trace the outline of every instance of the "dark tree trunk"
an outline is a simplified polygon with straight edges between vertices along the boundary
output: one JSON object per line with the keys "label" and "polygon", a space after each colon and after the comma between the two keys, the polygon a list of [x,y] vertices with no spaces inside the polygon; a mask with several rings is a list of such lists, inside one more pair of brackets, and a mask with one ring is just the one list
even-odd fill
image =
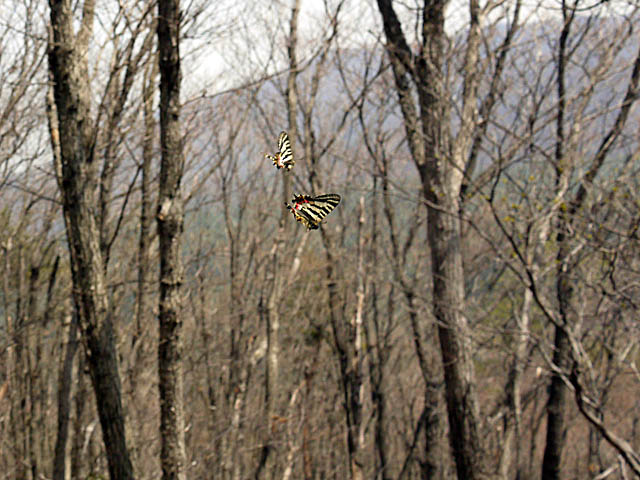
{"label": "dark tree trunk", "polygon": [[184,167],[183,144],[180,122],[180,88],[181,78],[179,45],[180,39],[180,15],[179,0],[159,0],[158,5],[158,23],[159,61],[161,80],[160,90],[161,162],[157,221],[160,246],[160,279],[158,360],[161,419],[161,462],[164,479],[184,479],[186,462],[184,426],[181,328],[182,324],[181,313],[181,287],[183,280],[183,270],[180,247],[183,228],[183,200],[180,186]]}
{"label": "dark tree trunk", "polygon": [[80,330],[83,337],[92,384],[94,389],[111,479],[133,479],[133,470],[126,444],[124,419],[121,401],[121,388],[112,322],[109,315],[103,262],[95,213],[97,205],[95,195],[96,179],[93,124],[90,114],[91,95],[87,63],[87,50],[92,31],[95,4],[93,0],[86,0],[83,6],[81,23],[76,36],[73,30],[73,8],[71,0],[50,0],[51,34],[49,49],[49,69],[51,74],[55,104],[55,124],[50,124],[54,153],[59,153],[54,158],[62,200],[71,261],[74,300],[76,305]]}
{"label": "dark tree trunk", "polygon": [[[554,375],[551,379],[547,409],[547,428],[546,441],[542,469],[542,479],[561,479],[561,462],[566,436],[567,414],[567,404],[570,398],[568,389],[560,375]],[[552,362],[563,371],[567,371],[570,361],[570,344],[565,330],[556,327],[554,344],[555,348]]]}
{"label": "dark tree trunk", "polygon": [[459,226],[457,218],[436,208],[428,208],[428,234],[431,250],[434,314],[437,320],[439,338],[445,378],[445,387],[450,429],[450,439],[459,479],[479,478],[482,474],[481,443],[478,430],[479,414],[477,407],[473,363],[471,356],[470,333],[461,309],[464,302],[462,261]]}
{"label": "dark tree trunk", "polygon": [[77,379],[74,398],[73,432],[71,450],[71,463],[70,468],[71,478],[87,478],[88,466],[91,461],[90,455],[84,452],[83,449],[85,438],[86,427],[89,422],[89,415],[90,401],[88,397],[88,390],[87,379],[85,373],[85,355],[78,355],[76,368],[77,374]]}
{"label": "dark tree trunk", "polygon": [[399,105],[402,112],[409,148],[421,178],[424,199],[427,206],[428,222],[427,242],[431,252],[431,272],[433,291],[433,312],[437,323],[444,374],[450,433],[449,437],[456,464],[458,478],[471,480],[484,477],[486,469],[481,438],[478,431],[479,417],[476,396],[475,377],[468,324],[464,314],[465,299],[458,197],[461,187],[466,152],[470,147],[467,134],[474,124],[474,113],[477,90],[476,77],[477,43],[477,2],[470,1],[472,20],[465,60],[464,97],[460,130],[465,134],[453,140],[449,127],[449,99],[444,84],[443,68],[447,38],[444,29],[444,11],[448,2],[444,0],[425,2],[422,8],[422,34],[420,52],[414,55],[402,31],[401,25],[390,0],[378,0],[387,42],[387,49],[393,69]]}
{"label": "dark tree trunk", "polygon": [[[614,122],[602,139],[598,149],[586,168],[579,187],[573,194],[565,194],[573,191],[569,184],[575,168],[568,162],[573,152],[566,152],[567,146],[575,143],[571,136],[577,134],[580,129],[573,129],[568,133],[565,119],[568,102],[566,96],[567,69],[572,61],[571,57],[575,50],[571,46],[570,36],[577,10],[562,2],[563,27],[559,39],[557,57],[557,90],[558,102],[556,118],[556,191],[565,196],[566,201],[561,203],[569,208],[558,210],[556,221],[557,230],[556,241],[558,245],[556,279],[556,294],[559,314],[556,319],[553,362],[555,367],[566,376],[570,375],[575,359],[570,336],[580,329],[581,320],[572,304],[576,301],[578,285],[572,277],[578,266],[573,250],[576,243],[573,223],[576,218],[580,218],[594,181],[623,131],[631,109],[640,96],[640,49],[637,53],[626,93]],[[561,374],[554,372],[551,381],[547,406],[547,434],[542,469],[542,478],[551,480],[561,478],[561,465],[563,449],[566,443],[567,416],[566,411],[570,393]],[[630,462],[630,466],[635,469],[635,462]]]}
{"label": "dark tree trunk", "polygon": [[71,410],[71,390],[73,379],[73,361],[78,347],[77,334],[77,323],[74,318],[68,327],[68,339],[62,364],[59,372],[58,389],[58,416],[57,435],[55,447],[53,470],[53,480],[64,480],[66,477],[66,450],[68,442],[70,414]]}

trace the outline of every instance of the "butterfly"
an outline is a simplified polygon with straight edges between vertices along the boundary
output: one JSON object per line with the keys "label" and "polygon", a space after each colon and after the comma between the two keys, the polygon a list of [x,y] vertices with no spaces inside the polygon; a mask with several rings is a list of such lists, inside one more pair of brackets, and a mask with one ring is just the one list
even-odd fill
{"label": "butterfly", "polygon": [[275,155],[265,154],[265,157],[273,161],[274,165],[279,169],[285,168],[288,172],[294,166],[295,162],[292,152],[290,140],[288,135],[284,130],[280,134],[278,141],[278,146],[279,152],[275,153]]}
{"label": "butterfly", "polygon": [[306,226],[308,230],[314,229],[318,229],[321,222],[341,201],[340,195],[336,194],[323,194],[314,197],[307,195],[294,195],[292,201],[292,205],[285,203],[287,209],[289,209],[296,220]]}

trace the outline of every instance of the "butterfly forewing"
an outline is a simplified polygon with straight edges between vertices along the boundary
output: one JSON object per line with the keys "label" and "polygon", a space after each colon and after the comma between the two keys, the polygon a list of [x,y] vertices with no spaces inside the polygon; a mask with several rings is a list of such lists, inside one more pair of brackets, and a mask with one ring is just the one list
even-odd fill
{"label": "butterfly forewing", "polygon": [[291,144],[288,135],[285,131],[282,131],[279,137],[278,145],[280,152],[280,158],[282,166],[277,167],[280,168],[285,168],[289,170],[294,166],[295,162],[292,152]]}

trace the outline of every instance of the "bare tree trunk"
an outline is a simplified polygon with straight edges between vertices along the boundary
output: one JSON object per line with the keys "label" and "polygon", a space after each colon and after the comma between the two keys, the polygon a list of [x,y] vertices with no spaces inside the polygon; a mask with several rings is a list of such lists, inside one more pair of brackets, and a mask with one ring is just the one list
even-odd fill
{"label": "bare tree trunk", "polygon": [[506,385],[506,404],[507,410],[504,432],[504,443],[499,463],[499,472],[500,478],[507,480],[511,478],[509,473],[511,466],[515,464],[516,478],[521,477],[521,464],[522,458],[520,444],[520,437],[522,425],[522,377],[524,369],[529,335],[530,311],[533,299],[532,292],[528,289],[524,291],[520,317],[517,320],[517,329],[515,337],[515,347]]}
{"label": "bare tree trunk", "polygon": [[28,354],[28,348],[25,348],[25,334],[24,301],[26,295],[24,291],[24,254],[21,247],[17,246],[15,253],[17,257],[17,273],[15,271],[17,296],[15,300],[15,318],[10,339],[12,345],[13,355],[12,373],[10,386],[11,410],[12,415],[11,422],[13,429],[12,433],[16,478],[29,479],[28,458],[28,438],[27,431],[28,420],[27,403],[28,405],[25,353]]}
{"label": "bare tree trunk", "polygon": [[6,324],[6,361],[4,366],[7,382],[6,391],[8,391],[9,407],[9,418],[11,442],[11,448],[14,453],[14,470],[16,473],[16,477],[20,478],[20,473],[23,468],[21,460],[21,446],[20,441],[21,429],[18,416],[19,394],[19,380],[21,376],[18,371],[18,346],[16,330],[17,323],[11,313],[12,309],[10,304],[9,281],[12,275],[10,256],[13,252],[13,243],[12,238],[10,235],[2,247],[3,249],[3,306],[5,314]]}
{"label": "bare tree trunk", "polygon": [[77,362],[76,373],[77,379],[74,398],[75,408],[75,412],[73,420],[73,432],[71,450],[71,464],[70,468],[71,478],[85,478],[88,472],[87,467],[90,460],[84,449],[85,435],[85,425],[87,421],[89,407],[87,387],[87,380],[85,374],[85,355],[77,355]]}
{"label": "bare tree trunk", "polygon": [[148,392],[154,388],[155,378],[146,374],[156,366],[152,352],[155,348],[155,334],[155,327],[151,301],[154,268],[152,264],[152,244],[154,236],[152,229],[154,218],[152,195],[153,164],[156,120],[153,105],[153,97],[156,91],[158,64],[157,60],[147,63],[142,86],[143,130],[140,193],[140,218],[137,263],[137,291],[135,309],[135,320],[130,342],[131,351],[127,363],[129,382],[129,390],[126,397],[130,403],[131,407],[129,412],[131,429],[129,435],[134,466],[140,465],[142,451],[147,443],[145,430],[136,426],[147,424],[151,413],[147,396]]}
{"label": "bare tree trunk", "polygon": [[73,361],[78,348],[77,333],[77,323],[72,314],[64,320],[67,322],[68,338],[63,359],[59,372],[58,387],[58,417],[57,434],[53,466],[53,480],[65,480],[66,476],[66,469],[67,449],[69,430],[69,424],[71,408],[71,391],[73,380]]}
{"label": "bare tree trunk", "polygon": [[244,363],[237,379],[237,387],[238,393],[235,395],[231,413],[230,432],[227,450],[225,451],[223,460],[225,469],[230,473],[229,478],[236,480],[242,479],[242,465],[236,461],[234,453],[231,449],[236,448],[241,445],[244,435],[241,427],[242,417],[246,408],[246,399],[248,391],[248,387],[253,369],[257,363],[263,359],[266,351],[266,346],[259,345],[254,348],[253,336],[247,342],[247,347],[246,352],[251,354],[249,360]]}
{"label": "bare tree trunk", "polygon": [[32,478],[37,480],[39,473],[41,452],[38,451],[38,443],[35,436],[45,434],[37,429],[39,418],[40,405],[42,392],[39,380],[39,358],[41,347],[39,335],[33,335],[33,331],[37,318],[36,308],[37,292],[37,285],[39,278],[39,268],[35,266],[30,267],[28,296],[27,320],[24,327],[26,348],[25,353],[27,392],[28,418],[27,427],[29,464]]}
{"label": "bare tree trunk", "polygon": [[353,388],[353,394],[352,405],[357,406],[352,410],[353,423],[351,427],[353,431],[355,451],[351,454],[351,474],[353,480],[363,480],[365,463],[364,456],[364,429],[362,417],[364,398],[363,378],[364,374],[363,336],[363,325],[365,294],[365,279],[364,261],[365,239],[362,231],[365,221],[365,199],[361,196],[360,201],[357,235],[357,264],[356,311],[350,326],[354,334],[353,343],[353,354],[351,360],[351,368],[357,381]]}
{"label": "bare tree trunk", "polygon": [[[568,403],[571,398],[570,393],[561,375],[557,374],[552,375],[549,390],[549,397],[547,403],[547,431],[541,478],[550,480],[562,478],[561,473],[561,467],[562,455],[566,441],[566,433],[568,417],[567,409]],[[553,361],[554,366],[562,372],[568,372],[571,366],[572,358],[570,341],[567,330],[572,328],[569,319],[570,304],[573,294],[571,280],[563,262],[569,254],[568,249],[569,245],[559,239],[560,247],[557,258],[559,263],[557,271],[556,289],[562,326],[556,326],[555,331]]]}
{"label": "bare tree trunk", "polygon": [[[570,336],[580,329],[581,320],[572,304],[575,300],[577,287],[571,275],[577,267],[575,255],[572,251],[576,242],[573,224],[586,203],[588,192],[617,140],[621,135],[631,108],[640,96],[640,51],[637,51],[627,90],[614,123],[603,137],[581,181],[579,189],[563,204],[569,207],[557,211],[558,230],[555,238],[558,244],[556,278],[556,297],[558,304],[558,316],[555,328],[553,363],[558,370],[552,375],[547,406],[547,434],[542,469],[542,478],[552,480],[561,478],[562,453],[566,442],[567,416],[566,409],[571,395],[561,374],[568,375],[575,359]],[[558,198],[571,191],[568,186],[574,167],[569,163],[577,129],[568,130],[564,120],[567,112],[566,83],[568,79],[566,71],[572,60],[571,56],[575,51],[571,46],[569,38],[577,10],[562,1],[563,28],[560,34],[557,58],[557,89],[558,103],[556,119],[556,187]]]}
{"label": "bare tree trunk", "polygon": [[[263,443],[254,475],[256,480],[263,470],[272,471],[273,459],[271,453],[274,431],[270,423],[273,418],[279,414],[277,396],[279,392],[280,378],[280,314],[278,307],[282,294],[282,288],[284,281],[280,255],[289,230],[288,214],[287,210],[282,210],[274,244],[269,255],[269,263],[264,280],[269,292],[265,306],[261,297],[259,309],[265,322],[267,342],[265,384],[265,417],[266,423],[262,441]],[[298,20],[300,9],[300,0],[293,0],[291,8],[291,16],[289,24],[289,35],[287,47],[289,62],[289,73],[287,78],[286,97],[286,103],[288,122],[288,132],[292,149],[295,155],[296,149],[297,127],[296,120],[298,105],[296,78],[299,73],[297,64]],[[290,172],[286,169],[282,170],[282,202],[290,201],[291,183]]]}
{"label": "bare tree trunk", "polygon": [[[566,438],[566,411],[569,398],[569,393],[561,376],[556,373],[552,375],[547,406],[547,431],[542,470],[542,479],[554,480],[561,478],[561,461]],[[575,12],[562,1],[563,26],[559,39],[556,88],[558,96],[558,108],[556,124],[556,141],[555,158],[557,163],[556,176],[556,187],[559,192],[565,192],[569,181],[570,169],[566,163],[565,152],[567,137],[565,130],[564,118],[567,99],[565,97],[565,73],[569,54],[567,44]],[[558,266],[556,270],[556,292],[559,305],[560,320],[563,326],[556,326],[554,344],[553,364],[563,372],[566,372],[571,361],[571,349],[566,329],[570,327],[568,320],[572,292],[565,262],[570,250],[569,244],[565,240],[564,232],[558,232],[557,237],[559,249],[557,254]],[[569,224],[565,215],[560,212],[560,229],[564,228]]]}
{"label": "bare tree trunk", "polygon": [[[76,351],[79,345],[77,338],[78,324],[76,311],[74,310],[68,323],[68,339],[64,358],[59,372],[58,387],[58,414],[57,435],[54,453],[53,472],[53,480],[64,480],[66,476],[66,454],[69,431],[69,422],[71,410],[71,392],[73,381],[73,365]],[[59,133],[53,87],[51,83],[47,90],[46,103],[46,111],[54,161],[54,167],[58,178],[62,178],[62,164]],[[52,78],[51,71],[48,76]],[[56,263],[60,260],[58,256]]]}
{"label": "bare tree trunk", "polygon": [[[138,287],[136,309],[136,326],[132,346],[135,353],[134,362],[136,366],[141,355],[142,343],[150,309],[150,286],[152,269],[151,262],[152,222],[153,218],[152,207],[152,167],[154,139],[154,128],[156,124],[153,113],[153,97],[158,67],[157,61],[153,61],[146,69],[143,83],[143,97],[144,135],[142,153],[142,167],[140,219],[140,232],[138,250]],[[134,366],[133,384],[139,373]]]}
{"label": "bare tree trunk", "polygon": [[[424,433],[425,443],[420,466],[423,475],[429,478],[441,478],[449,461],[449,452],[446,446],[444,437],[445,427],[442,417],[444,413],[444,392],[442,374],[437,369],[439,364],[436,353],[437,347],[435,339],[437,335],[437,328],[435,324],[428,326],[429,332],[423,334],[420,327],[416,302],[417,286],[415,280],[411,281],[402,273],[405,267],[408,249],[415,235],[419,223],[414,223],[410,226],[405,244],[401,247],[397,230],[395,217],[390,198],[389,179],[388,175],[389,167],[388,157],[384,156],[379,166],[382,181],[383,201],[383,209],[388,225],[389,239],[391,243],[394,275],[400,285],[406,301],[412,335],[412,341],[424,383],[424,409],[418,421],[417,429],[421,429]],[[409,458],[414,454],[410,453]]]}
{"label": "bare tree trunk", "polygon": [[158,22],[159,62],[161,79],[160,92],[160,116],[162,157],[160,175],[157,221],[160,244],[160,279],[158,360],[161,420],[161,462],[164,479],[185,479],[186,460],[183,403],[182,346],[181,332],[182,322],[182,307],[181,286],[183,282],[183,269],[180,250],[183,227],[183,200],[180,186],[184,167],[183,144],[180,119],[180,87],[181,83],[180,56],[180,26],[181,18],[179,0],[158,0]]}
{"label": "bare tree trunk", "polygon": [[[478,431],[479,415],[476,399],[474,370],[471,356],[470,333],[466,320],[461,309],[464,303],[462,260],[458,219],[448,213],[428,207],[428,227],[431,250],[433,290],[434,314],[438,322],[438,330],[445,376],[446,394],[450,428],[450,440],[454,454],[459,479],[481,478],[483,473],[482,444]],[[448,210],[454,213],[457,209]]]}
{"label": "bare tree trunk", "polygon": [[[51,33],[49,51],[49,67],[53,81],[56,123],[50,125],[55,153],[59,148],[61,165],[55,165],[61,191],[71,262],[74,299],[77,307],[79,326],[85,341],[87,360],[97,403],[109,467],[110,476],[113,480],[133,478],[133,470],[126,444],[124,419],[121,401],[121,385],[119,376],[112,321],[109,315],[104,273],[104,265],[100,249],[99,233],[94,213],[96,206],[95,191],[96,177],[94,152],[95,142],[90,115],[91,95],[87,62],[87,49],[92,32],[95,0],[85,0],[83,7],[81,24],[77,36],[73,30],[73,8],[71,0],[50,0]],[[54,144],[59,138],[59,145]]]}
{"label": "bare tree trunk", "polygon": [[[363,323],[363,332],[366,343],[369,347],[366,357],[368,365],[371,401],[375,418],[374,439],[376,462],[376,477],[385,480],[390,479],[389,456],[389,443],[387,438],[386,419],[386,385],[384,372],[389,356],[390,347],[389,342],[389,333],[391,329],[393,314],[393,308],[388,308],[386,322],[387,328],[382,329],[378,306],[378,281],[380,270],[378,266],[377,241],[378,227],[377,216],[377,176],[372,176],[373,184],[373,198],[371,203],[372,218],[371,222],[369,256],[370,267],[369,278],[371,321]],[[393,289],[389,295],[388,305],[394,305]]]}
{"label": "bare tree trunk", "polygon": [[15,353],[15,393],[17,420],[18,429],[15,433],[18,460],[17,469],[19,478],[30,479],[28,465],[29,467],[28,456],[29,449],[28,422],[28,392],[25,357],[30,352],[25,342],[26,337],[25,326],[26,321],[24,311],[26,294],[24,285],[25,267],[24,250],[19,245],[16,250],[18,267],[17,276],[17,289],[18,295],[15,302],[15,316],[16,320],[14,333]]}
{"label": "bare tree trunk", "polygon": [[[464,280],[462,264],[462,248],[460,235],[459,198],[465,154],[470,147],[470,132],[473,127],[477,90],[476,69],[478,42],[478,3],[470,0],[471,25],[464,67],[465,71],[460,134],[451,148],[447,93],[444,87],[443,69],[446,39],[444,28],[444,12],[447,0],[426,2],[422,8],[421,52],[417,55],[413,54],[403,34],[401,25],[390,0],[378,0],[387,42],[387,49],[393,68],[398,99],[403,116],[408,144],[422,182],[422,193],[427,206],[428,224],[427,238],[431,254],[431,275],[433,287],[433,311],[438,327],[441,354],[443,362],[451,444],[459,478],[471,480],[484,477],[486,470],[483,443],[478,430],[480,420],[476,397],[475,376],[468,323],[464,315]],[[414,101],[414,90],[417,94],[419,114]]]}
{"label": "bare tree trunk", "polygon": [[[364,479],[366,465],[363,434],[363,387],[364,379],[363,356],[363,322],[365,293],[364,272],[364,236],[362,230],[364,219],[364,209],[359,216],[358,258],[360,263],[359,286],[357,295],[358,303],[355,315],[349,316],[346,312],[346,303],[339,290],[339,262],[335,256],[335,240],[327,230],[320,229],[326,257],[325,278],[329,300],[329,316],[335,354],[338,360],[340,388],[346,433],[347,458],[350,478],[354,480]],[[331,14],[332,21],[329,33],[317,60],[310,84],[309,100],[304,104],[302,110],[304,126],[304,155],[308,165],[308,183],[314,192],[322,192],[322,177],[319,173],[318,162],[319,158],[315,151],[315,136],[312,124],[320,79],[326,70],[324,69],[328,51],[337,36],[340,23],[337,19],[345,2],[338,2]],[[292,37],[289,44],[290,60],[290,72],[298,72],[299,68],[295,60],[295,43],[293,39],[293,21],[292,16]],[[297,99],[295,77],[290,73],[287,91],[289,97],[290,107]],[[289,109],[289,122],[295,122],[295,114],[297,110]],[[296,9],[300,1],[296,0]]]}

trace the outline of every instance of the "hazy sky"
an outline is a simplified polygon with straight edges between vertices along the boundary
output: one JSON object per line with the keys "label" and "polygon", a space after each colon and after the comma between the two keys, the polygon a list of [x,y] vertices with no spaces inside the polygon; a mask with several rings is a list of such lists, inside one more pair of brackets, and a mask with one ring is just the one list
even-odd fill
{"label": "hazy sky", "polygon": [[[269,2],[258,0],[246,0],[234,1],[224,0],[215,9],[198,28],[204,33],[185,43],[187,50],[194,52],[184,60],[185,87],[195,93],[204,89],[211,93],[231,87],[266,72],[272,73],[284,67],[286,59],[286,40],[288,35],[292,1],[284,0]],[[377,14],[374,0],[347,0],[340,14],[341,24],[341,38],[355,44],[375,41]],[[302,0],[299,18],[300,60],[304,59],[306,54],[320,44],[329,24],[322,0]],[[327,0],[332,9],[338,1]]]}
{"label": "hazy sky", "polygon": [[[183,52],[193,54],[186,56],[184,64],[185,78],[185,93],[188,97],[202,91],[212,93],[240,84],[267,72],[272,73],[284,67],[286,60],[286,43],[293,0],[221,0],[213,5],[201,16],[194,36],[183,44]],[[382,30],[376,0],[346,0],[340,15],[340,45],[362,46],[380,41]],[[320,45],[329,24],[324,0],[302,0],[299,20],[300,60],[304,59],[306,54]],[[559,0],[524,0],[521,20],[534,21],[559,14]],[[468,21],[468,0],[451,0],[447,10],[446,27],[451,35],[464,31]],[[410,38],[414,32],[417,16],[416,4],[422,4],[420,0],[397,1],[393,4],[403,23],[406,35]],[[498,1],[490,0],[496,6],[485,20],[503,17],[506,9],[512,13],[515,0]],[[340,0],[326,0],[332,13]],[[585,7],[601,0],[590,0],[581,4]],[[619,0],[610,3],[627,4]],[[485,6],[488,0],[482,2]]]}

